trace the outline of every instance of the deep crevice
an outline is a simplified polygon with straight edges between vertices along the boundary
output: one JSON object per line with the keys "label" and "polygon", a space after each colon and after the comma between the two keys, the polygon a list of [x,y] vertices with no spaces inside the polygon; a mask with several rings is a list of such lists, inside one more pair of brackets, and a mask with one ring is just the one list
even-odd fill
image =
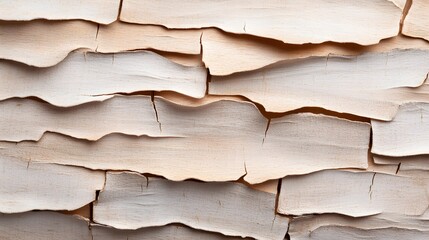
{"label": "deep crevice", "polygon": [[120,19],[120,17],[122,10],[123,4],[123,0],[120,0],[118,11],[117,17],[117,21],[121,20]]}
{"label": "deep crevice", "polygon": [[407,0],[403,10],[402,16],[400,22],[399,34],[403,33],[402,32],[405,19],[408,14],[409,11],[412,5],[413,1],[414,0]]}
{"label": "deep crevice", "polygon": [[156,106],[154,97],[155,93],[153,91],[151,95],[151,99],[152,105],[154,110],[157,123],[158,123],[160,132],[162,133],[162,125],[160,121],[159,120],[158,112]]}
{"label": "deep crevice", "polygon": [[372,199],[373,187],[374,182],[376,174],[378,173],[374,172],[373,177],[372,175],[371,183],[369,187],[369,193],[368,191],[370,199]]}
{"label": "deep crevice", "polygon": [[271,118],[268,118],[267,125],[264,133],[264,137],[262,141],[262,145],[264,145],[265,140],[267,136],[267,133],[269,129],[271,121]]}

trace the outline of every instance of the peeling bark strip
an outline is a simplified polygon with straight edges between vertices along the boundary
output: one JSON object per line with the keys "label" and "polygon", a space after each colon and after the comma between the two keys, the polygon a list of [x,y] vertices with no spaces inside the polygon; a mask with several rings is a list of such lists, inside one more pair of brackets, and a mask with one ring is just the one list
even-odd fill
{"label": "peeling bark strip", "polygon": [[367,168],[367,154],[369,146],[370,129],[370,125],[366,123],[350,121],[329,116],[306,113],[289,115],[278,119],[272,119],[269,128],[266,133],[261,151],[264,160],[257,159],[253,159],[246,161],[247,171],[247,175],[243,178],[247,181],[253,183],[263,182],[267,179],[274,179],[283,177],[287,175],[302,174],[318,171],[324,169],[347,168],[353,165],[353,168]]}
{"label": "peeling bark strip", "polygon": [[157,178],[148,178],[134,173],[114,173],[108,172],[106,185],[94,207],[94,222],[105,224],[120,229],[135,229],[143,227],[160,226],[172,223],[182,223],[193,228],[211,231],[217,231],[225,235],[249,237],[260,239],[283,239],[287,230],[288,218],[275,214],[275,195],[251,189],[241,184],[235,183],[203,183],[187,181],[183,182],[174,182]]}
{"label": "peeling bark strip", "polygon": [[116,20],[118,13],[120,0],[87,0],[83,1],[65,0],[34,0],[30,1],[24,0],[19,0],[9,1],[0,1],[0,20],[17,21],[38,19],[61,20],[81,19],[104,24],[109,24]]}
{"label": "peeling bark strip", "polygon": [[[429,233],[429,220],[423,220],[413,217],[397,214],[380,214],[364,217],[358,217],[358,218],[334,214],[322,214],[320,215],[311,215],[294,217],[291,221],[288,232],[292,239],[306,239],[309,237],[315,237],[314,233],[319,230],[319,232],[326,231],[330,228],[337,230],[350,228],[349,231],[375,230],[378,229],[380,234],[387,234],[390,230],[388,229],[398,229],[400,232],[409,230],[413,230],[417,232],[426,232],[425,234]],[[337,236],[337,233],[333,232],[331,236]],[[392,239],[391,238],[384,238],[375,238],[378,239]],[[377,232],[374,232],[369,235],[371,236]],[[345,240],[350,238],[341,238]]]}
{"label": "peeling bark strip", "polygon": [[372,153],[381,155],[397,157],[424,154],[429,154],[429,128],[429,103],[411,103],[407,104],[401,105],[397,114],[393,120],[389,122],[385,122],[372,120],[373,132],[373,142]]}
{"label": "peeling bark strip", "polygon": [[310,239],[324,239],[328,240],[335,239],[392,239],[396,240],[411,239],[427,239],[429,236],[429,222],[424,220],[420,220],[401,215],[383,214],[359,218],[355,218],[333,214],[324,214],[320,215],[303,216],[294,218],[290,223],[288,232],[291,238],[299,240]]}
{"label": "peeling bark strip", "polygon": [[160,26],[138,25],[116,22],[109,25],[99,25],[94,23],[76,20],[62,21],[35,20],[27,22],[0,22],[0,33],[2,34],[0,40],[0,58],[24,63],[28,65],[39,67],[48,67],[53,66],[61,62],[72,50],[81,49],[105,53],[114,53],[133,50],[152,49],[180,54],[200,54],[200,42],[201,30],[168,30]]}
{"label": "peeling bark strip", "polygon": [[412,0],[411,7],[404,21],[402,33],[407,36],[423,38],[424,39],[429,40],[429,16],[427,10],[429,7],[429,2],[425,0]]}
{"label": "peeling bark strip", "polygon": [[386,228],[382,229],[362,229],[350,227],[342,226],[324,226],[310,232],[310,234],[304,233],[296,235],[294,234],[290,234],[292,240],[305,240],[310,239],[327,240],[331,240],[334,238],[342,239],[365,240],[377,240],[381,239],[398,240],[410,239],[417,240],[427,240],[429,237],[429,231],[422,231],[411,229]]}
{"label": "peeling bark strip", "polygon": [[91,235],[87,221],[74,217],[52,212],[31,212],[16,214],[0,214],[0,239],[5,240],[44,240],[51,239],[74,240],[87,240],[91,239]]}
{"label": "peeling bark strip", "polygon": [[[208,181],[225,181],[236,180],[247,173],[244,179],[250,183],[258,183],[292,174],[303,174],[325,169],[340,168],[366,168],[370,129],[370,124],[313,114],[295,114],[272,120],[270,128],[265,133],[268,120],[262,116],[253,104],[244,102],[218,101],[197,107],[187,107],[174,104],[158,97],[153,100],[158,114],[157,120],[145,97],[117,97],[103,103],[91,104],[87,111],[78,107],[67,112],[48,110],[33,111],[38,104],[19,101],[22,105],[17,108],[15,101],[7,101],[12,109],[19,109],[19,113],[26,112],[28,116],[11,112],[7,114],[20,122],[14,129],[9,125],[0,134],[3,138],[28,139],[31,134],[36,140],[43,131],[54,131],[76,137],[96,139],[104,134],[119,132],[135,135],[149,135],[154,137],[135,137],[118,134],[112,134],[92,143],[53,133],[47,133],[37,142],[26,142],[16,143],[0,142],[0,155],[25,159],[30,156],[35,161],[82,166],[93,169],[129,170],[160,175],[172,180],[182,180],[192,178]],[[40,116],[40,120],[33,118],[28,122],[29,116]],[[92,122],[85,123],[86,116],[98,116],[88,118]],[[4,123],[10,123],[13,119],[4,119]],[[55,123],[50,120],[53,115],[56,119]],[[162,131],[158,131],[158,120]],[[44,125],[40,130],[34,127]],[[121,116],[128,116],[124,120]],[[58,126],[58,122],[65,124]]]}
{"label": "peeling bark strip", "polygon": [[[417,50],[396,50],[386,53],[368,53],[354,57],[342,57],[338,56],[318,57],[286,61],[280,64],[276,64],[261,70],[235,74],[223,77],[212,77],[209,87],[209,94],[228,95],[242,95],[263,105],[267,111],[280,112],[289,111],[305,107],[319,107],[338,112],[342,112],[370,118],[385,120],[391,120],[396,113],[399,103],[407,101],[408,93],[407,87],[418,87],[422,85],[429,71],[429,52]],[[398,90],[393,88],[403,88],[403,96]]]}
{"label": "peeling bark strip", "polygon": [[[286,1],[261,1],[257,0],[245,1],[234,1],[230,2],[205,0],[189,0],[185,1],[165,0],[161,1],[149,0],[144,1],[132,0],[124,0],[120,19],[127,22],[146,24],[164,25],[169,28],[197,28],[216,27],[228,32],[243,34],[248,34],[280,40],[287,43],[299,44],[306,43],[319,43],[328,41],[341,42],[353,42],[365,45],[378,43],[382,39],[397,35],[402,14],[402,9],[390,1],[386,0],[352,0],[340,1],[318,0]],[[361,23],[371,23],[370,25]]]}
{"label": "peeling bark strip", "polygon": [[376,164],[387,165],[396,165],[402,170],[429,170],[429,155],[419,155],[413,156],[397,157],[393,157],[374,155],[374,161]]}
{"label": "peeling bark strip", "polygon": [[0,139],[6,141],[39,140],[45,132],[57,132],[77,138],[92,140],[96,140],[110,133],[120,133],[132,135],[137,135],[160,136],[159,128],[150,98],[145,96],[118,97],[101,102],[89,103],[71,108],[62,108],[51,106],[49,104],[27,99],[13,99],[0,102]]}
{"label": "peeling bark strip", "polygon": [[95,200],[95,192],[103,187],[105,177],[103,172],[96,172],[81,168],[53,164],[35,163],[31,162],[31,158],[26,161],[19,159],[1,156],[0,161],[0,212],[5,213],[15,213],[28,211],[37,209],[58,210],[75,210]]}
{"label": "peeling bark strip", "polygon": [[162,51],[173,52],[185,54],[200,54],[200,38],[202,31],[200,30],[168,30],[162,26],[148,25],[139,25],[120,22],[115,22],[106,26],[100,26],[100,31],[97,40],[98,43],[97,52],[103,52],[107,53],[141,49],[154,49]]}
{"label": "peeling bark strip", "polygon": [[[97,25],[93,23],[82,21],[56,21],[36,20],[28,22],[0,22],[0,31],[1,35],[0,40],[0,58],[24,63],[31,66],[44,67],[52,66],[63,60],[72,51],[76,49],[96,49],[95,34],[97,29]],[[15,2],[13,1],[2,1],[0,5],[6,2]],[[7,78],[2,73],[2,79]],[[1,72],[5,71],[2,68]]]}
{"label": "peeling bark strip", "polygon": [[258,69],[274,63],[286,60],[293,60],[311,57],[324,56],[336,56],[340,55],[349,56],[372,52],[388,52],[397,49],[412,49],[429,50],[429,44],[425,41],[421,39],[413,39],[401,35],[391,38],[382,40],[379,44],[367,46],[362,46],[354,44],[342,44],[329,42],[321,44],[309,44],[299,45],[285,44],[274,40],[257,38],[246,35],[239,35],[226,33],[216,29],[205,29],[202,37],[203,53],[203,60],[212,75],[228,75],[237,72],[243,72]]}
{"label": "peeling bark strip", "polygon": [[201,239],[208,240],[244,240],[243,238],[239,237],[224,236],[224,235],[217,233],[208,232],[194,229],[184,226],[178,225],[170,225],[159,227],[153,227],[143,228],[136,230],[121,230],[94,225],[91,228],[92,236],[93,236],[92,240],[160,240],[165,240],[169,239],[180,240]]}
{"label": "peeling bark strip", "polygon": [[14,97],[24,97],[35,96],[57,106],[71,106],[93,101],[101,101],[112,97],[116,93],[129,93],[141,91],[174,91],[197,98],[205,96],[207,72],[204,67],[186,67],[172,62],[152,52],[143,51],[134,53],[104,54],[91,54],[73,53],[58,65],[50,68],[35,68],[12,62],[4,61],[0,62],[0,71],[3,75],[0,79],[0,99],[6,99]]}
{"label": "peeling bark strip", "polygon": [[278,212],[285,214],[298,215],[306,214],[335,213],[347,215],[355,217],[366,216],[382,213],[394,213],[415,216],[423,215],[429,204],[429,200],[426,193],[429,189],[429,178],[425,177],[414,177],[396,176],[364,172],[355,173],[335,170],[327,170],[303,176],[291,176],[283,179],[279,202]]}

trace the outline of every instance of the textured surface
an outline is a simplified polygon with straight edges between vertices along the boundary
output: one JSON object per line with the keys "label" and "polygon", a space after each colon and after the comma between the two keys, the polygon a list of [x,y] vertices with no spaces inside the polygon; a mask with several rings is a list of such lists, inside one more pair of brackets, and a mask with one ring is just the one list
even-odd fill
{"label": "textured surface", "polygon": [[75,240],[202,239],[330,240],[429,239],[429,50],[428,3],[424,0],[128,0],[0,0],[0,239],[10,240],[55,239]]}

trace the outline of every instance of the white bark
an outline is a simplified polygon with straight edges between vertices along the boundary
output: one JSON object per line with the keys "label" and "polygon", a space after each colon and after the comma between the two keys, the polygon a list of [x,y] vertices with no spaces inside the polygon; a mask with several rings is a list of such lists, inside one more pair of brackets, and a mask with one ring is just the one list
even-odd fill
{"label": "white bark", "polygon": [[374,155],[374,161],[376,164],[387,165],[395,165],[402,170],[406,171],[411,170],[409,171],[416,170],[429,170],[429,155],[403,156],[405,157],[391,157],[378,155]]}
{"label": "white bark", "polygon": [[75,167],[41,163],[31,162],[31,156],[28,161],[2,156],[0,160],[0,212],[7,213],[15,213],[28,211],[37,209],[41,210],[45,209],[50,210],[73,210],[84,206],[95,200],[96,190],[102,189],[104,182],[105,176],[103,172],[93,171],[86,169]]}
{"label": "white bark", "polygon": [[[45,133],[38,142],[28,141],[18,143],[0,142],[0,154],[23,159],[30,157],[35,161],[82,166],[93,169],[129,170],[158,175],[177,181],[192,178],[208,181],[225,181],[236,180],[246,174],[244,179],[250,183],[258,183],[292,174],[303,174],[325,169],[340,168],[367,168],[367,157],[370,129],[370,124],[309,113],[295,114],[272,120],[267,130],[268,119],[262,116],[256,107],[251,103],[219,100],[194,107],[180,106],[158,97],[155,98],[156,115],[148,97],[116,97],[101,103],[95,103],[71,109],[67,111],[47,108],[34,102],[22,101],[7,101],[2,104],[9,104],[8,112],[9,118],[3,120],[5,128],[0,131],[0,137],[10,140],[37,139],[44,132],[48,131],[66,134],[75,138],[54,133]],[[111,134],[100,139],[98,138],[110,133],[123,133],[131,135],[149,135],[138,137],[128,136],[121,134]],[[91,143],[76,138],[84,138],[98,141]],[[9,124],[18,120],[19,124]],[[18,108],[18,112],[11,111]]]}
{"label": "white bark", "polygon": [[161,26],[128,24],[121,22],[117,22],[107,25],[98,25],[94,23],[79,20],[59,21],[36,20],[27,22],[4,21],[0,22],[0,30],[1,34],[0,43],[3,47],[0,50],[0,58],[20,62],[31,66],[42,67],[50,67],[59,63],[65,59],[69,53],[80,48],[84,51],[107,53],[115,53],[127,51],[135,51],[144,49],[161,51],[163,56],[167,52],[184,55],[191,57],[199,56],[201,48],[200,39],[202,32],[201,30],[168,30]]}
{"label": "white bark", "polygon": [[197,98],[205,96],[207,72],[204,67],[186,67],[172,62],[152,52],[143,51],[136,53],[103,54],[89,53],[91,54],[73,53],[58,65],[50,68],[35,68],[11,62],[0,62],[0,71],[4,74],[0,81],[1,86],[0,93],[0,99],[6,99],[14,97],[24,97],[35,96],[57,106],[71,106],[93,101],[101,101],[112,97],[116,93],[129,93],[143,91],[174,91]]}
{"label": "white bark", "polygon": [[38,212],[31,212],[16,214],[0,214],[0,239],[5,240],[46,240],[51,239],[74,240],[87,240],[91,239],[91,235],[87,221],[74,217],[52,212],[47,212],[42,211]]}
{"label": "white bark", "polygon": [[429,103],[410,103],[408,104],[401,105],[398,112],[393,120],[389,122],[378,121],[374,120],[371,121],[373,130],[373,142],[372,153],[381,155],[397,157],[424,154],[429,154],[429,135],[427,134],[429,131]]}
{"label": "white bark", "polygon": [[271,0],[262,2],[258,0],[244,1],[230,1],[226,6],[224,1],[198,0],[188,0],[184,1],[166,0],[160,1],[148,0],[144,1],[136,0],[124,0],[120,17],[122,21],[144,24],[164,25],[169,28],[199,28],[216,27],[228,32],[253,35],[280,40],[284,42],[297,44],[308,43],[319,43],[328,41],[341,42],[353,42],[365,45],[378,43],[382,39],[397,35],[402,14],[402,9],[390,1],[386,0],[354,0],[338,1],[321,0],[279,1]]}
{"label": "white bark", "polygon": [[161,227],[153,227],[143,228],[136,230],[121,230],[94,225],[91,228],[92,236],[93,236],[92,240],[164,240],[168,239],[181,240],[200,239],[209,240],[243,240],[243,238],[235,237],[225,236],[221,234],[197,230],[185,226],[177,225],[169,225]]}
{"label": "white bark", "polygon": [[426,41],[419,39],[413,39],[399,35],[392,38],[382,40],[379,44],[367,46],[361,46],[354,44],[341,44],[329,42],[321,44],[309,44],[299,45],[285,44],[274,40],[257,38],[244,35],[228,34],[216,29],[205,29],[202,36],[203,56],[203,60],[212,75],[227,75],[239,72],[249,71],[259,69],[278,62],[289,60],[293,60],[321,56],[325,57],[341,55],[346,56],[354,56],[372,52],[388,52],[394,49],[412,49],[429,50],[429,45]]}
{"label": "white bark", "polygon": [[104,24],[108,24],[116,20],[119,10],[120,0],[87,0],[83,1],[65,0],[33,0],[29,1],[25,0],[16,0],[10,1],[6,0],[0,2],[0,20],[13,20],[24,21],[36,19],[62,20],[79,19],[87,20]]}
{"label": "white bark", "polygon": [[[96,42],[97,24],[83,21],[56,21],[36,20],[27,22],[0,22],[0,30],[1,34],[0,43],[0,58],[24,63],[28,65],[40,67],[47,67],[52,66],[65,59],[70,52],[77,49],[86,49],[95,50],[96,46]],[[9,78],[13,78],[12,74]]]}
{"label": "white bark", "polygon": [[397,176],[378,173],[357,172],[356,173],[336,170],[328,170],[301,176],[290,176],[283,179],[279,202],[278,212],[285,214],[297,215],[319,213],[337,213],[356,217],[365,216],[382,213],[393,213],[417,216],[422,215],[426,210],[429,204],[429,199],[426,193],[429,189],[429,177],[423,177]]}
{"label": "white bark", "polygon": [[180,53],[185,54],[200,54],[200,39],[202,32],[201,30],[168,30],[162,26],[130,24],[117,21],[109,25],[100,27],[97,39],[98,44],[96,50],[98,52],[103,52],[108,53],[132,50],[147,49],[153,49],[163,51]]}
{"label": "white bark", "polygon": [[[338,112],[352,114],[365,117],[383,120],[391,120],[394,116],[400,103],[408,100],[408,87],[420,87],[424,82],[429,69],[429,56],[426,51],[414,50],[395,50],[387,53],[368,53],[354,57],[342,57],[338,56],[318,57],[287,61],[281,64],[276,64],[264,69],[221,77],[212,77],[209,87],[209,94],[228,95],[242,95],[263,105],[267,111],[280,112],[290,111],[304,107],[319,107]],[[427,95],[421,98],[429,100]],[[403,89],[404,95],[399,91]]]}
{"label": "white bark", "polygon": [[114,173],[108,172],[106,185],[94,207],[94,222],[104,224],[121,229],[134,229],[152,226],[161,226],[172,223],[182,223],[193,228],[211,231],[216,231],[226,235],[247,237],[247,236],[259,239],[283,239],[288,227],[288,218],[275,214],[275,195],[254,190],[237,183],[202,183],[189,181],[183,182],[174,182],[157,178],[148,178],[134,173]]}
{"label": "white bark", "polygon": [[411,7],[404,21],[402,32],[405,35],[413,37],[417,37],[429,40],[429,15],[427,11],[429,7],[429,2],[422,0],[412,0]]}
{"label": "white bark", "polygon": [[6,141],[39,140],[45,132],[57,132],[77,138],[92,140],[96,140],[111,133],[121,133],[131,135],[137,135],[160,136],[161,134],[159,127],[150,97],[146,96],[137,96],[123,97],[118,96],[103,102],[89,103],[75,107],[69,108],[61,108],[52,106],[46,103],[42,103],[34,100],[24,99],[12,99],[0,102],[0,113],[0,139]]}

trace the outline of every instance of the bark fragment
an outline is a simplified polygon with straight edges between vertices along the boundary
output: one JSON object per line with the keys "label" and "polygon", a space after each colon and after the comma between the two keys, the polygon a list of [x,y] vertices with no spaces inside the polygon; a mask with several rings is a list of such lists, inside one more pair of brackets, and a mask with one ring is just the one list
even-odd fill
{"label": "bark fragment", "polygon": [[104,172],[92,171],[82,168],[52,164],[32,162],[30,157],[26,162],[25,160],[2,156],[0,160],[0,213],[18,213],[37,209],[58,210],[75,210],[95,200],[95,192],[103,187],[104,181]]}
{"label": "bark fragment", "polygon": [[[178,105],[156,96],[153,103],[157,108],[157,119],[149,97],[116,97],[101,103],[94,103],[67,110],[52,108],[34,102],[18,101],[21,106],[17,107],[15,103],[7,101],[2,104],[9,104],[9,119],[4,117],[3,123],[10,123],[19,119],[20,124],[10,125],[0,131],[0,137],[11,140],[36,139],[45,131],[59,132],[73,137],[52,133],[45,133],[38,142],[28,141],[17,143],[0,142],[0,155],[11,156],[22,159],[31,156],[34,161],[82,166],[93,169],[129,170],[160,175],[172,180],[182,180],[192,178],[208,181],[225,181],[236,180],[245,175],[244,165],[247,165],[247,175],[243,178],[250,183],[258,183],[292,174],[303,174],[330,168],[367,168],[367,157],[370,129],[369,124],[341,119],[318,114],[303,113],[290,115],[277,119],[272,119],[271,128],[266,132],[267,120],[252,103],[227,100],[217,101],[193,107]],[[99,141],[93,142],[83,141],[75,138],[84,138]],[[148,135],[137,137],[117,133],[124,133],[130,135]],[[11,111],[18,108],[26,110],[18,110],[20,114]],[[158,120],[162,125],[162,131],[159,130]],[[30,120],[29,116],[38,116]],[[56,120],[52,122],[53,115]],[[36,122],[38,127],[33,127]]]}
{"label": "bark fragment", "polygon": [[373,129],[373,142],[372,153],[387,156],[398,157],[425,154],[429,154],[429,137],[427,133],[429,132],[429,103],[409,103],[400,106],[399,110],[394,119],[390,122],[386,122],[374,120],[371,121]]}
{"label": "bark fragment", "polygon": [[[136,23],[161,25],[171,28],[199,28],[216,27],[228,32],[254,35],[262,37],[277,39],[287,43],[299,44],[308,43],[319,43],[328,41],[341,42],[353,42],[365,45],[378,43],[382,39],[397,35],[402,14],[402,9],[390,1],[384,0],[349,0],[345,1],[311,0],[285,2],[272,0],[262,2],[257,0],[247,1],[233,1],[226,7],[224,2],[220,1],[200,0],[190,0],[178,2],[173,0],[153,1],[124,0],[122,11],[120,17],[121,21]],[[182,11],[176,11],[179,7]],[[307,6],[318,6],[313,8]]]}
{"label": "bark fragment", "polygon": [[402,33],[408,36],[422,38],[429,41],[429,26],[428,28],[429,21],[428,14],[426,10],[429,8],[429,3],[424,0],[412,0],[412,3],[408,13],[404,21]]}
{"label": "bark fragment", "polygon": [[87,240],[91,239],[90,229],[88,227],[88,222],[82,219],[53,212],[47,212],[41,211],[39,212],[31,212],[15,214],[0,214],[0,239],[5,240],[43,240],[52,239],[75,240]]}
{"label": "bark fragment", "polygon": [[337,56],[317,57],[287,61],[259,70],[219,77],[212,77],[209,86],[209,93],[220,95],[241,95],[263,105],[266,110],[272,112],[284,112],[306,107],[318,107],[333,111],[361,116],[369,118],[384,120],[391,120],[394,116],[398,107],[402,102],[413,101],[418,98],[428,101],[428,94],[419,95],[408,89],[422,86],[429,71],[429,56],[426,51],[416,50],[396,50],[386,53],[368,53],[354,57]]}
{"label": "bark fragment", "polygon": [[36,19],[63,20],[81,19],[104,24],[108,24],[116,20],[117,18],[120,2],[120,0],[88,0],[84,1],[62,0],[50,1],[52,0],[34,0],[30,1],[24,0],[16,0],[12,1],[0,1],[0,20],[15,21],[26,21]]}
{"label": "bark fragment", "polygon": [[154,53],[147,51],[133,53],[104,54],[90,53],[86,54],[78,53],[73,53],[58,65],[50,68],[36,68],[6,61],[0,61],[0,71],[4,74],[0,81],[0,99],[2,100],[14,97],[25,97],[34,96],[44,100],[54,105],[67,107],[93,101],[101,101],[112,97],[116,93],[130,93],[144,91],[174,91],[197,98],[205,96],[207,72],[204,67],[186,67],[172,62]]}
{"label": "bark fragment", "polygon": [[100,198],[94,207],[94,221],[121,229],[134,229],[152,226],[160,226],[176,222],[181,223],[197,229],[219,232],[226,235],[247,237],[247,236],[259,239],[283,239],[287,230],[288,218],[275,215],[275,195],[254,190],[237,183],[203,183],[187,181],[183,182],[176,182],[155,178],[146,178],[140,175],[129,173],[114,173],[108,172],[106,187],[100,194]]}
{"label": "bark fragment", "polygon": [[429,178],[426,176],[401,176],[363,172],[350,172],[335,170],[327,170],[302,176],[290,176],[283,179],[282,182],[278,211],[284,214],[298,215],[320,213],[337,213],[355,217],[368,216],[381,213],[392,213],[413,216],[420,216],[425,212],[429,203],[429,199],[426,193],[429,188]]}

